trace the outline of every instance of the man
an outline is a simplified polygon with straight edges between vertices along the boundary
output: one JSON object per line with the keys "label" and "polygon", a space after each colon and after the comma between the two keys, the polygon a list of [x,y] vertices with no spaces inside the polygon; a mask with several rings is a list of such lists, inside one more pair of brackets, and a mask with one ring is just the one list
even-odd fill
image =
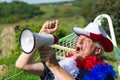
{"label": "man", "polygon": [[[24,51],[17,60],[16,63],[16,67],[35,74],[40,76],[42,80],[114,80],[114,79],[116,76],[114,71],[111,65],[107,64],[108,63],[103,62],[100,56],[102,55],[104,51],[109,52],[111,52],[113,49],[113,45],[111,41],[106,37],[106,34],[102,27],[97,24],[98,23],[91,22],[91,23],[87,25],[84,29],[79,29],[81,28],[75,27],[73,28],[74,32],[79,36],[78,40],[76,44],[75,52],[76,53],[67,55],[64,59],[58,62],[57,61],[55,55],[55,51],[50,47],[44,47],[40,49],[39,48],[40,54],[41,62],[32,62],[32,59],[34,55],[36,50],[35,50],[29,54],[25,54]],[[58,21],[56,20],[54,21],[49,21],[45,23],[39,33],[42,34],[47,33],[51,33],[55,32],[58,28]]]}

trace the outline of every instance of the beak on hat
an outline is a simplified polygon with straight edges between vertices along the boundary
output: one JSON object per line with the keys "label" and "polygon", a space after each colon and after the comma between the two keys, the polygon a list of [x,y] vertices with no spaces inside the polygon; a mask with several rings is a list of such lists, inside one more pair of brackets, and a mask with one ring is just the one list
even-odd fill
{"label": "beak on hat", "polygon": [[106,52],[110,52],[113,51],[113,45],[111,41],[107,38],[107,34],[101,26],[94,22],[89,23],[84,29],[82,29],[77,27],[73,27],[73,30],[78,36],[82,34],[83,35],[87,36],[96,41],[100,43],[103,47]]}

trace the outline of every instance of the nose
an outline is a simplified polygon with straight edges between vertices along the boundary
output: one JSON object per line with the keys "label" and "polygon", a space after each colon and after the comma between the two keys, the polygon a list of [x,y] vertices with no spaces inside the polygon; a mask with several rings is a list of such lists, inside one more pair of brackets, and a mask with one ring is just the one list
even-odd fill
{"label": "nose", "polygon": [[77,43],[77,45],[82,45],[83,43],[80,39]]}
{"label": "nose", "polygon": [[82,41],[78,41],[76,44],[76,49],[79,50],[82,48]]}

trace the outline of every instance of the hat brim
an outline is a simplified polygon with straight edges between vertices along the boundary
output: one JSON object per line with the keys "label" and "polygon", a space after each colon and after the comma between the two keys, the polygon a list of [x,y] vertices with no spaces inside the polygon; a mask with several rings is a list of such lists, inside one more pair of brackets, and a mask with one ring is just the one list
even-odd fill
{"label": "hat brim", "polygon": [[73,30],[75,33],[76,34],[79,36],[79,35],[83,35],[87,36],[96,41],[100,43],[103,47],[105,52],[112,52],[113,50],[113,45],[111,41],[107,38],[105,37],[101,34],[95,34],[91,32],[85,31],[85,29],[82,29],[77,27],[73,27]]}

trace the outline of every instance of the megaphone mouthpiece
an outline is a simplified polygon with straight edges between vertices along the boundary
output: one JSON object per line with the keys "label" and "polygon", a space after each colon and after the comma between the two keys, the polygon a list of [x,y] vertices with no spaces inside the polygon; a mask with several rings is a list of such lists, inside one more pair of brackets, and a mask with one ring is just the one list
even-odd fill
{"label": "megaphone mouthpiece", "polygon": [[54,39],[54,44],[58,43],[59,37],[57,35],[53,35]]}

